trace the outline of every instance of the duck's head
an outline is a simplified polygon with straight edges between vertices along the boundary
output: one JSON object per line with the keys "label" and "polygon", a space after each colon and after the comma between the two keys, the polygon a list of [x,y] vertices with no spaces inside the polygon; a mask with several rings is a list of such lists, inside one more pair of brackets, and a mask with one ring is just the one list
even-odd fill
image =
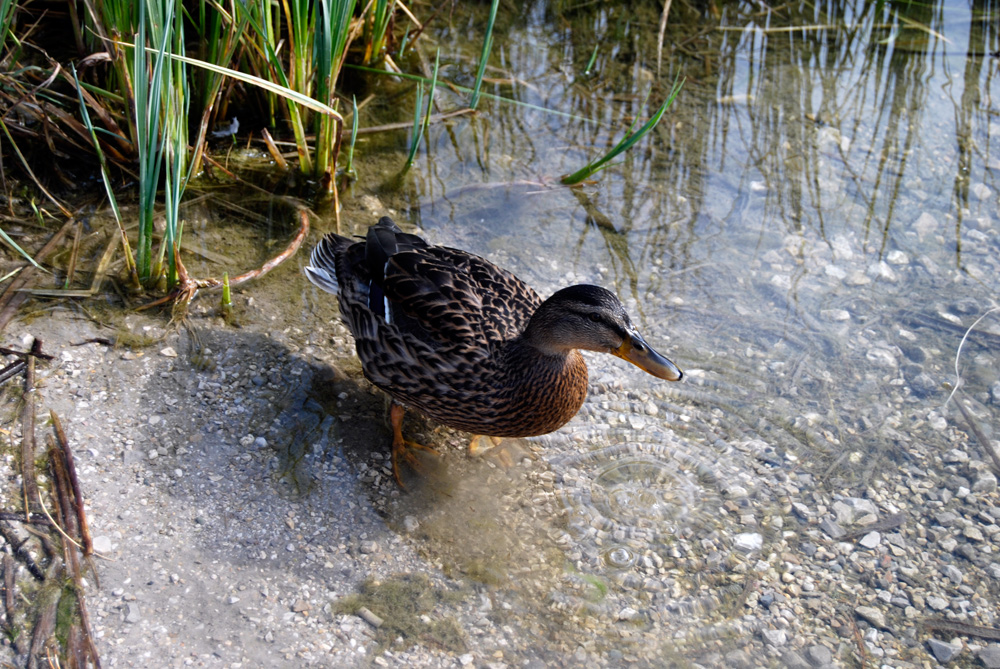
{"label": "duck's head", "polygon": [[620,301],[613,293],[599,286],[580,284],[561,289],[543,302],[531,319],[523,335],[523,341],[549,355],[565,354],[574,349],[590,350],[612,354],[625,360],[656,377],[672,381],[680,380],[684,374],[675,364],[649,346],[634,326]]}

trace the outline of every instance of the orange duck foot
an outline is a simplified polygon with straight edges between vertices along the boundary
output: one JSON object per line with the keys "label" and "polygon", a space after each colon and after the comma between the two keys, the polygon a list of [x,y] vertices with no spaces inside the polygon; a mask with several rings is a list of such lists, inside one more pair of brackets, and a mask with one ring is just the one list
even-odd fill
{"label": "orange duck foot", "polygon": [[393,402],[390,408],[390,422],[393,433],[393,437],[391,457],[393,475],[397,483],[401,488],[406,489],[400,474],[400,459],[404,460],[413,470],[422,471],[423,465],[413,451],[417,450],[427,452],[440,458],[438,451],[430,447],[414,442],[405,439],[402,434],[402,423],[405,410],[403,406]]}

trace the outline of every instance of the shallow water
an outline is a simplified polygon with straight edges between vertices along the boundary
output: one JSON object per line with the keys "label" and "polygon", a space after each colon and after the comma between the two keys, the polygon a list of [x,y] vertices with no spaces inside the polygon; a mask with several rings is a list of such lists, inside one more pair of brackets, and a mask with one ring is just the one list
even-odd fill
{"label": "shallow water", "polygon": [[[527,105],[484,99],[481,113],[430,127],[412,171],[399,178],[407,135],[360,145],[362,179],[346,196],[351,232],[373,223],[356,203],[373,196],[433,242],[472,250],[512,270],[545,294],[572,282],[599,283],[617,291],[649,341],[688,373],[682,384],[662,383],[614,359],[590,356],[592,392],[578,418],[555,434],[532,440],[549,471],[523,480],[460,464],[448,472],[465,478],[414,495],[389,514],[396,524],[415,516],[423,529],[415,539],[433,561],[515,595],[521,617],[546,649],[592,637],[596,621],[637,620],[631,636],[597,627],[597,651],[606,645],[642,656],[685,655],[702,641],[744,637],[753,625],[731,615],[754,584],[753,564],[766,559],[791,514],[778,484],[824,487],[856,498],[881,477],[907,465],[907,436],[933,451],[952,448],[943,425],[961,422],[943,384],[954,383],[955,355],[966,329],[996,303],[1000,281],[997,80],[997,13],[954,3],[888,8],[878,17],[870,3],[825,3],[816,9],[775,11],[721,3],[713,16],[675,2],[660,58],[657,53],[658,9],[624,3],[536,3],[516,16],[500,16],[489,92]],[[998,398],[1000,314],[993,313],[966,338],[959,366],[964,389],[990,434]],[[636,116],[644,120],[661,102],[676,76],[685,79],[683,90],[652,135],[579,189],[560,188],[557,181],[616,142]],[[459,41],[465,8],[428,34],[423,50],[441,46],[442,77],[468,85],[480,40]],[[441,109],[459,107],[464,99],[439,87]],[[368,123],[403,120],[374,109]],[[591,75],[584,71],[597,43]]]}

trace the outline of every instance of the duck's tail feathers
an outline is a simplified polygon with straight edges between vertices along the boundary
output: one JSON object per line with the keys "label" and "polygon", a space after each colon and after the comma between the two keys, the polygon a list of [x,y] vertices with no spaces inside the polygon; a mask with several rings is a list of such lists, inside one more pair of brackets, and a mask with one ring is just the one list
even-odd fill
{"label": "duck's tail feathers", "polygon": [[322,289],[335,295],[339,293],[339,285],[336,270],[336,255],[342,247],[350,244],[351,240],[335,234],[328,234],[319,242],[313,250],[310,257],[310,264],[304,268],[306,275],[313,284]]}

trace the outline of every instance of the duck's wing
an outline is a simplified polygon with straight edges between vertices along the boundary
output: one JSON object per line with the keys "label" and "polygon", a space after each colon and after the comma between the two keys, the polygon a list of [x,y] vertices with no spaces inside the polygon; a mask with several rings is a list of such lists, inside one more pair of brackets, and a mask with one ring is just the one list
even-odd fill
{"label": "duck's wing", "polygon": [[476,348],[490,355],[497,346],[520,334],[541,301],[532,289],[511,273],[474,254],[452,248],[428,246],[424,248],[396,254],[389,258],[382,284],[395,325],[400,331],[440,347]]}

